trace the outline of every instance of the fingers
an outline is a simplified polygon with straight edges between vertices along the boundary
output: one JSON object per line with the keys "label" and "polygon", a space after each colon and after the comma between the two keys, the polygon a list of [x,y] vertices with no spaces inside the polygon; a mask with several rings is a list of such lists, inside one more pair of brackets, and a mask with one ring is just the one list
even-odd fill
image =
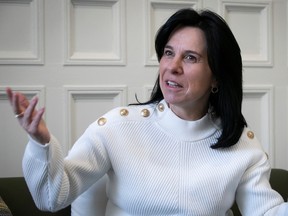
{"label": "fingers", "polygon": [[[21,93],[19,92],[14,92],[10,89],[12,88],[7,87],[6,90],[8,97],[10,103],[13,109],[14,114],[15,112],[15,117],[19,120],[21,125],[26,129],[30,127],[29,126],[37,114],[37,110],[35,109],[38,102],[38,97],[34,96],[29,103],[28,99]],[[44,114],[42,113],[41,117]]]}
{"label": "fingers", "polygon": [[42,117],[45,111],[45,107],[38,110],[36,110],[36,106],[38,102],[38,97],[36,96],[33,97],[30,102],[28,100],[24,95],[19,92],[13,92],[10,88],[6,88],[7,95],[16,117],[21,126],[32,138],[40,143],[44,144],[49,142],[50,140],[50,134],[48,129],[46,126],[44,121]]}
{"label": "fingers", "polygon": [[48,129],[46,126],[44,121],[42,117],[44,113],[45,109],[46,108],[42,108],[38,110],[34,116],[33,114],[33,118],[32,120],[25,130],[28,132],[33,139],[42,144],[44,144],[49,143],[50,139],[50,134]]}
{"label": "fingers", "polygon": [[13,92],[9,87],[8,89],[7,87],[6,92],[8,96],[9,101],[13,109],[13,111],[16,115],[21,113],[22,112],[20,107],[19,106],[19,102],[17,93],[13,93]]}
{"label": "fingers", "polygon": [[41,123],[43,114],[44,114],[45,110],[45,108],[42,108],[38,110],[36,114],[33,118],[33,119],[29,127],[29,129],[28,129],[31,134],[35,134],[37,131],[38,127]]}
{"label": "fingers", "polygon": [[43,115],[45,111],[45,108],[41,108],[37,113],[34,119],[33,124],[38,125],[39,125],[41,120],[42,120]]}
{"label": "fingers", "polygon": [[7,87],[6,89],[6,93],[7,93],[10,104],[12,105],[12,101],[13,93],[11,89],[12,88]]}
{"label": "fingers", "polygon": [[25,111],[25,109],[29,106],[29,102],[26,97],[22,94],[18,92],[15,92],[15,93],[10,89],[12,88],[7,87],[6,90],[7,95],[10,103],[13,108],[13,110],[15,114],[19,114]]}
{"label": "fingers", "polygon": [[50,135],[48,130],[42,117],[44,113],[45,109],[46,108],[42,108],[37,111],[35,109],[38,100],[36,97],[32,99],[30,104],[25,112],[25,113],[22,119],[19,119],[22,124],[22,126],[27,133],[35,140],[40,143],[45,144],[49,142],[50,140]]}
{"label": "fingers", "polygon": [[25,111],[24,110],[23,111],[19,105],[19,97],[17,93],[15,93],[13,99],[12,97],[12,101],[14,112],[16,115],[21,113]]}
{"label": "fingers", "polygon": [[[22,123],[23,127],[27,130],[30,128],[33,121],[35,117],[36,115],[37,117],[37,111],[35,110],[36,104],[37,106],[38,99],[35,95],[31,100],[29,105],[26,110],[25,109],[24,115],[22,119]],[[18,103],[19,106],[19,100],[15,101]]]}

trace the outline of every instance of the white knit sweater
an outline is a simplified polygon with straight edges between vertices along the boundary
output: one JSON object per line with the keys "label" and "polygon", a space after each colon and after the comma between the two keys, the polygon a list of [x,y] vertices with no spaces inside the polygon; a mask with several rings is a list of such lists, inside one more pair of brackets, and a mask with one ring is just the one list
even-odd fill
{"label": "white knit sweater", "polygon": [[266,155],[258,141],[249,130],[245,129],[238,143],[230,148],[214,150],[210,148],[211,144],[215,143],[221,132],[219,119],[213,119],[212,115],[208,114],[198,121],[186,121],[178,118],[170,109],[163,100],[160,105],[134,106],[117,108],[109,112],[97,121],[91,124],[75,144],[65,159],[63,158],[60,144],[53,136],[51,142],[43,146],[30,139],[23,160],[23,167],[24,175],[37,206],[42,209],[54,211],[69,205],[75,198],[106,173],[109,177],[107,195],[109,199],[106,212],[107,216],[158,215],[220,216],[229,215],[229,210],[235,199],[243,215],[251,216],[276,215],[288,215],[288,206],[283,200],[281,196],[270,188],[269,183],[270,166]]}

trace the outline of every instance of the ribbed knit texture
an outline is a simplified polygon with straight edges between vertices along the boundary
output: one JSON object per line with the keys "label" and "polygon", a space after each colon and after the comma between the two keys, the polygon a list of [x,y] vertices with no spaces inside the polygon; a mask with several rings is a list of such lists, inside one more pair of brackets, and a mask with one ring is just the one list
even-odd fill
{"label": "ribbed knit texture", "polygon": [[[70,204],[75,198],[97,180],[107,173],[109,177],[107,194],[109,199],[106,215],[111,216],[146,215],[180,215],[203,216],[220,216],[229,215],[230,210],[236,196],[239,206],[244,215],[253,216],[274,215],[277,210],[283,211],[283,215],[288,215],[287,204],[283,204],[282,198],[268,186],[268,182],[270,169],[268,160],[257,139],[250,139],[246,136],[248,131],[246,127],[238,144],[228,149],[210,149],[211,145],[216,142],[221,133],[221,125],[219,119],[214,119],[212,115],[208,114],[198,121],[185,121],[177,117],[169,108],[166,103],[162,101],[165,108],[163,112],[155,106],[137,106],[125,107],[129,112],[128,116],[119,115],[121,108],[117,108],[104,115],[107,121],[106,125],[98,126],[97,121],[90,125],[83,135],[74,145],[67,158],[63,161],[60,145],[53,136],[50,144],[43,147],[31,140],[28,145],[23,161],[24,174],[37,205],[43,209],[56,210]],[[143,108],[150,110],[150,116],[142,117],[140,113]]]}

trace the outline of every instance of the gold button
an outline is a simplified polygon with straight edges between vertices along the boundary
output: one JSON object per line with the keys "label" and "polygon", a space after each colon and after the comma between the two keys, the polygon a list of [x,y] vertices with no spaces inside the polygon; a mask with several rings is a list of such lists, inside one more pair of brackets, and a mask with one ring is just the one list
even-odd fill
{"label": "gold button", "polygon": [[247,134],[248,138],[253,139],[254,137],[254,133],[252,131],[248,131]]}
{"label": "gold button", "polygon": [[150,115],[150,111],[148,109],[144,109],[141,111],[141,115],[144,117],[148,117]]}
{"label": "gold button", "polygon": [[99,118],[97,122],[99,126],[102,126],[106,124],[107,120],[106,118],[102,117],[100,118]]}
{"label": "gold button", "polygon": [[164,111],[165,107],[162,103],[159,103],[158,106],[158,110],[162,112]]}
{"label": "gold button", "polygon": [[126,109],[121,109],[120,111],[120,115],[123,116],[127,116],[129,113],[130,112]]}

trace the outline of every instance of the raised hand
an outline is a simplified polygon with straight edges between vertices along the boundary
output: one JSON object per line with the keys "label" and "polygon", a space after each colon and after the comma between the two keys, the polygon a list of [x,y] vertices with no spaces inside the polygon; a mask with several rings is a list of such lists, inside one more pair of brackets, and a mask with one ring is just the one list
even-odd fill
{"label": "raised hand", "polygon": [[23,94],[18,92],[13,92],[10,88],[6,88],[6,92],[14,113],[15,113],[15,118],[17,118],[20,124],[25,131],[36,141],[42,144],[47,144],[50,140],[50,134],[48,129],[42,117],[45,110],[45,108],[40,108],[42,109],[36,110],[35,108],[38,102],[38,98],[37,97],[33,97],[30,102],[28,100]]}

